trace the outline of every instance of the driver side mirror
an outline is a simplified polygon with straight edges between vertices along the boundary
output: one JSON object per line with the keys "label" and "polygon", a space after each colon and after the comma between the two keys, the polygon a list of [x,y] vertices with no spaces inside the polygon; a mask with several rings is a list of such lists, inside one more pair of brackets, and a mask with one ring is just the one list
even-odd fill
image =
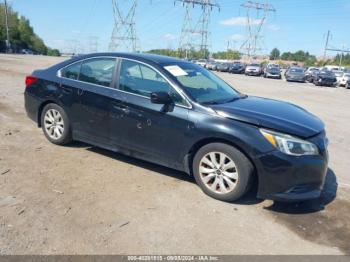
{"label": "driver side mirror", "polygon": [[165,92],[155,92],[151,93],[151,102],[155,104],[159,104],[168,105],[173,103],[173,101],[169,94]]}

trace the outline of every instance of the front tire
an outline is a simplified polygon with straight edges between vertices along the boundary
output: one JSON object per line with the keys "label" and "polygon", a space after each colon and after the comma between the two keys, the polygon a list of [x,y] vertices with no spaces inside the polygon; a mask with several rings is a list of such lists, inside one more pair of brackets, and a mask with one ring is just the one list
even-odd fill
{"label": "front tire", "polygon": [[41,116],[41,126],[45,136],[51,143],[58,145],[66,145],[72,141],[71,131],[71,127],[70,122],[67,115],[62,107],[61,107],[56,104],[48,104],[43,108]]}
{"label": "front tire", "polygon": [[235,148],[233,146],[221,143],[212,143],[202,147],[195,155],[193,162],[192,170],[196,181],[204,193],[218,200],[230,202],[234,201],[242,197],[249,189],[250,184],[254,169],[251,163],[244,154]]}

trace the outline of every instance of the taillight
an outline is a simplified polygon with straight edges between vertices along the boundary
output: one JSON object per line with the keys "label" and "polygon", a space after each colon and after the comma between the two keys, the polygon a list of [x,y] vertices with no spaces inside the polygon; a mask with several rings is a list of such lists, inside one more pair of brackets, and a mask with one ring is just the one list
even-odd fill
{"label": "taillight", "polygon": [[27,76],[25,80],[26,87],[28,87],[33,84],[37,82],[38,80],[38,78],[31,76]]}

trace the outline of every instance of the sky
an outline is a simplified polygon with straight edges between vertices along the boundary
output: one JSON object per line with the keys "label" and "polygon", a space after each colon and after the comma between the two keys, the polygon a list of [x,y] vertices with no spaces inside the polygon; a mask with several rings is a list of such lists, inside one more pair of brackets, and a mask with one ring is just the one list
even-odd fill
{"label": "sky", "polygon": [[[269,2],[277,11],[269,13],[263,27],[262,36],[262,46],[265,53],[269,53],[272,48],[277,47],[283,52],[302,50],[307,51],[318,56],[323,54],[327,31],[332,31],[328,47],[350,49],[350,0],[270,0]],[[29,19],[35,31],[45,42],[48,46],[68,52],[77,47],[80,52],[88,52],[95,36],[98,40],[98,51],[107,51],[114,25],[114,18],[111,0],[8,0],[15,11]],[[136,12],[136,30],[141,49],[145,51],[158,48],[178,48],[185,13],[185,9],[179,1],[174,4],[174,0],[140,0]],[[229,42],[231,48],[240,48],[247,34],[246,23],[247,25],[246,10],[241,6],[246,0],[217,0],[221,10],[214,8],[211,13],[211,24],[210,22],[212,51],[226,50]],[[125,12],[130,8],[131,0],[119,0],[121,9]],[[192,12],[193,21],[198,19],[201,12],[201,7],[193,7]],[[259,22],[262,14],[251,10],[252,22]],[[263,0],[259,2],[267,2]]]}

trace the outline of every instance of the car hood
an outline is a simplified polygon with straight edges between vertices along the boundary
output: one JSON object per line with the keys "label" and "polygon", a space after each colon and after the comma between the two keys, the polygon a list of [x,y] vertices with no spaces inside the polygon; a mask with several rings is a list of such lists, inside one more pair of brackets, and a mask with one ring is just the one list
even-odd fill
{"label": "car hood", "polygon": [[252,124],[257,126],[275,130],[300,137],[305,138],[311,137],[318,134],[323,131],[325,127],[322,121],[318,118],[302,108],[287,102],[251,96],[244,98],[228,103],[209,106],[220,115],[228,118]]}
{"label": "car hood", "polygon": [[336,76],[335,75],[325,74],[320,74],[319,77],[324,78],[332,79],[336,79]]}
{"label": "car hood", "polygon": [[265,71],[275,73],[279,73],[280,71],[280,69],[276,68],[269,68]]}
{"label": "car hood", "polygon": [[247,66],[246,69],[249,70],[260,70],[260,67],[254,66]]}

